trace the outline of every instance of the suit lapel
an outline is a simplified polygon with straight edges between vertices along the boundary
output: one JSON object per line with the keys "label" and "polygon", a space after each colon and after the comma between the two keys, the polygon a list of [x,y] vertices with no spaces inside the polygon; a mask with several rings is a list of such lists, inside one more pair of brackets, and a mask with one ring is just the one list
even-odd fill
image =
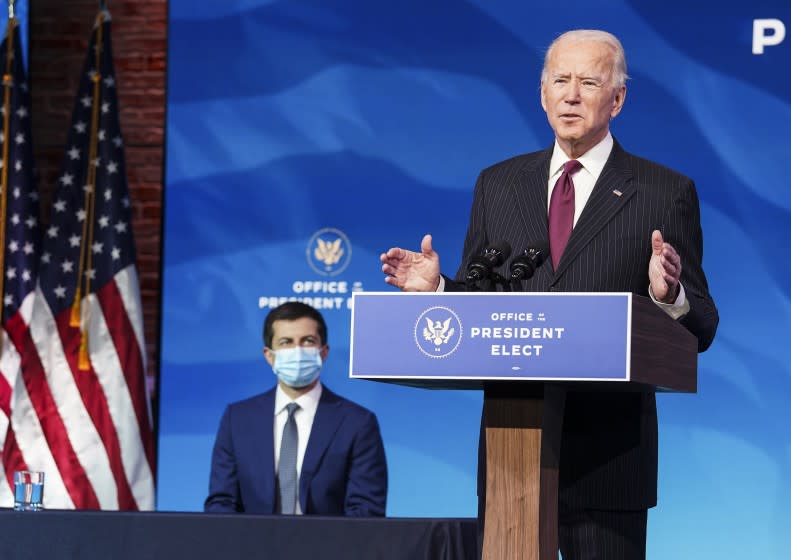
{"label": "suit lapel", "polygon": [[[549,166],[553,147],[537,154],[537,157],[525,165],[521,172],[516,175],[516,179],[512,185],[513,195],[515,199],[524,223],[524,230],[526,234],[525,243],[548,240],[547,205],[547,188],[549,173]],[[520,251],[526,248],[513,247],[513,251]]]}
{"label": "suit lapel", "polygon": [[326,387],[322,387],[322,393],[310,433],[300,475],[300,490],[299,494],[300,504],[303,513],[309,513],[306,508],[310,484],[342,420],[342,416],[340,412],[341,400]]}
{"label": "suit lapel", "polygon": [[276,505],[276,478],[274,462],[274,439],[273,435],[275,390],[271,390],[262,395],[261,399],[257,401],[253,419],[245,426],[263,426],[260,436],[257,440],[257,444],[250,449],[253,454],[253,472],[258,472],[263,475],[254,478],[258,487],[257,495],[261,496],[265,504],[274,513]]}
{"label": "suit lapel", "polygon": [[598,179],[574,229],[556,270],[553,284],[557,282],[563,274],[593,238],[624,206],[636,192],[632,180],[632,173],[629,167],[627,155],[616,141],[614,143],[612,151]]}

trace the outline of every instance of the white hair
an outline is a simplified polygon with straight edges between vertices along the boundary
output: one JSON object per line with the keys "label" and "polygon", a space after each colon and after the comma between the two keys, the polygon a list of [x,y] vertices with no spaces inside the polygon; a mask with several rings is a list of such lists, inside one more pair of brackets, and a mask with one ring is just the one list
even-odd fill
{"label": "white hair", "polygon": [[553,41],[546,52],[541,78],[542,82],[546,80],[548,72],[547,68],[551,55],[558,44],[565,41],[574,42],[589,41],[598,42],[606,45],[612,49],[612,71],[613,69],[612,82],[614,87],[619,88],[624,86],[628,77],[624,49],[617,37],[607,31],[580,29],[566,32],[562,34]]}

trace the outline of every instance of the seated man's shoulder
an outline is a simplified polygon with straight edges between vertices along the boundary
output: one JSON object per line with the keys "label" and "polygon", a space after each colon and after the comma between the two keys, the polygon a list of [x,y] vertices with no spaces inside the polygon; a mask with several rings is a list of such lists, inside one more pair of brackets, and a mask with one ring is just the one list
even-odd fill
{"label": "seated man's shoulder", "polygon": [[255,411],[266,405],[268,403],[274,403],[274,388],[266,392],[262,393],[228,404],[227,409],[229,413],[236,414],[243,414],[249,412]]}

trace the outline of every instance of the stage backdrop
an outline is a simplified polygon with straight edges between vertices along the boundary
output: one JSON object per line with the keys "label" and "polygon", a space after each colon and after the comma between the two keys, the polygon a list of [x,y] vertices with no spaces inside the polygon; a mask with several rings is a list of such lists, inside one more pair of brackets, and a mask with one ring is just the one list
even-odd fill
{"label": "stage backdrop", "polygon": [[[29,65],[28,40],[29,12],[28,0],[16,0],[14,4],[14,16],[18,21],[20,27],[20,31],[24,61],[27,69]],[[7,8],[7,1],[0,3],[0,41],[5,36],[9,15],[9,11]]]}
{"label": "stage backdrop", "polygon": [[707,0],[661,2],[575,1],[566,4],[483,0],[374,2],[359,0],[193,2],[170,0],[167,154],[158,499],[160,510],[200,510],[206,494],[212,443],[225,404],[269,389],[276,380],[262,358],[261,323],[270,308],[286,298],[302,299],[321,308],[328,320],[331,352],[322,380],[330,387],[378,413],[390,468],[389,516],[472,516],[476,514],[475,467],[481,396],[478,392],[429,391],[348,379],[349,298],[354,290],[386,290],[377,256],[394,244],[417,249],[423,233],[433,233],[445,273],[456,273],[477,172],[493,162],[551,145],[552,136],[539,103],[539,76],[545,47],[561,32],[571,28],[604,28],[620,36],[626,49],[631,78],[625,108],[611,128],[623,147],[694,177],[698,185],[705,238],[705,268],[722,318],[717,340],[699,360],[699,392],[695,395],[660,395],[660,505],[650,513],[650,558],[782,558],[791,550],[791,421],[791,367],[788,360],[791,209],[788,160],[791,155],[791,36],[778,44],[782,26],[791,28],[791,5],[783,0],[722,4],[714,11]]}

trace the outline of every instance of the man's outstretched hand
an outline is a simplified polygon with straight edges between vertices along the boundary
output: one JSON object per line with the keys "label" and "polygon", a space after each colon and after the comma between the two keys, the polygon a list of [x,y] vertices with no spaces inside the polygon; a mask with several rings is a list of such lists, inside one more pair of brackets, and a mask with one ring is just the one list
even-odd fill
{"label": "man's outstretched hand", "polygon": [[440,281],[440,268],[439,255],[432,248],[432,236],[428,233],[422,240],[420,253],[398,248],[392,248],[379,256],[382,263],[382,271],[386,274],[385,282],[404,291],[427,292],[436,291]]}

